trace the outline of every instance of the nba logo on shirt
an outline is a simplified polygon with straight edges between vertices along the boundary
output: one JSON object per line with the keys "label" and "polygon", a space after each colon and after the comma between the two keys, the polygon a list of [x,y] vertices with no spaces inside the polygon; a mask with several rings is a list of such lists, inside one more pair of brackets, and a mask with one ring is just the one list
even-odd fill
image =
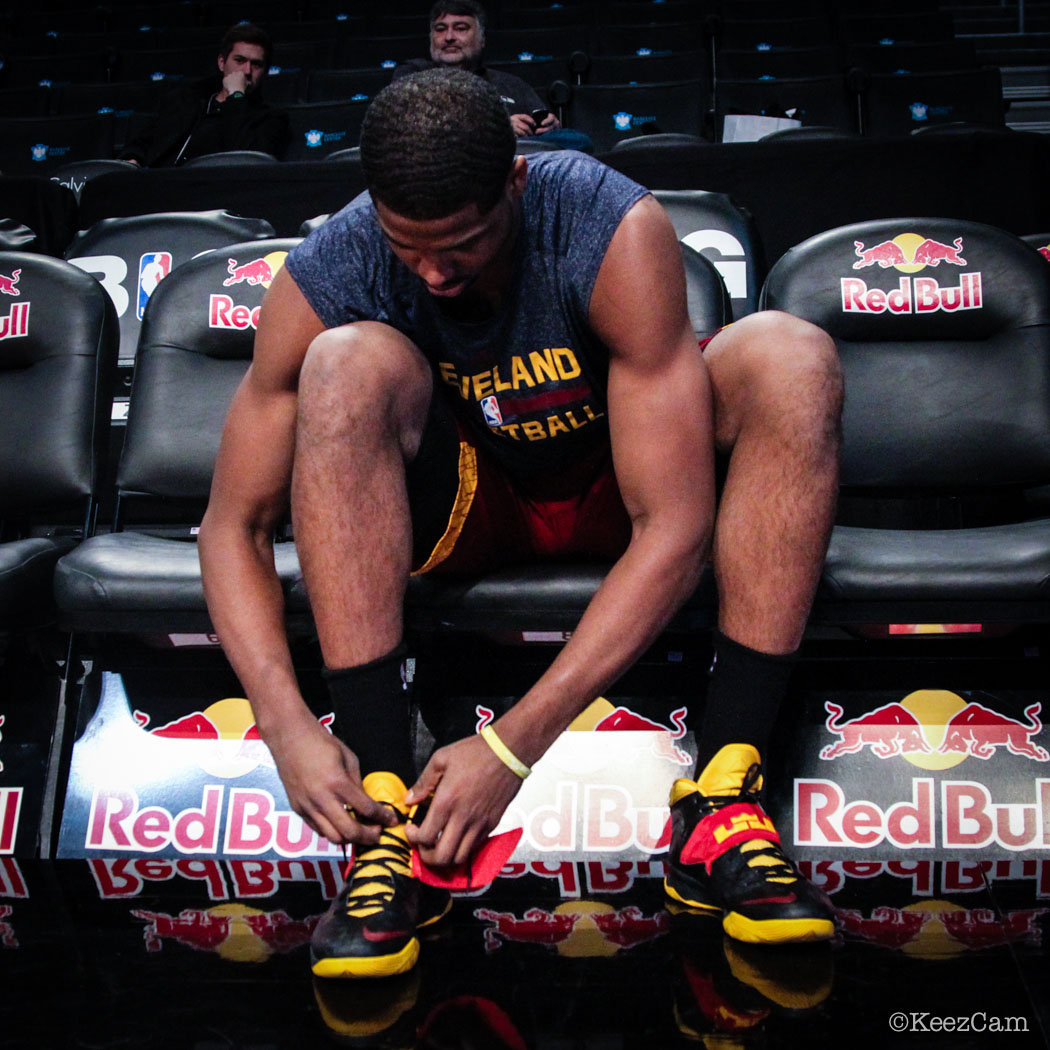
{"label": "nba logo on shirt", "polygon": [[480,402],[486,424],[492,427],[501,426],[503,423],[503,419],[496,396],[489,395]]}
{"label": "nba logo on shirt", "polygon": [[170,252],[153,252],[143,254],[140,259],[139,273],[138,277],[137,318],[141,321],[148,300],[156,286],[171,270],[172,257]]}

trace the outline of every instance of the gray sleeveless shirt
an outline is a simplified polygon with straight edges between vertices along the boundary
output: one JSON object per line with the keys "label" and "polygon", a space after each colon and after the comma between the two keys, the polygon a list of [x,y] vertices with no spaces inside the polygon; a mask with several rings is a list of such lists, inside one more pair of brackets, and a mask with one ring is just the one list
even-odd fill
{"label": "gray sleeveless shirt", "polygon": [[511,286],[498,314],[478,324],[453,320],[425,287],[391,252],[380,230],[370,198],[363,193],[295,248],[286,259],[289,272],[322,322],[329,328],[363,319],[385,322],[411,338],[433,364],[437,388],[445,393],[474,440],[535,498],[562,496],[568,479],[585,477],[609,452],[605,401],[609,351],[589,328],[588,309],[595,280],[611,239],[624,214],[648,191],[595,159],[569,150],[530,156]]}

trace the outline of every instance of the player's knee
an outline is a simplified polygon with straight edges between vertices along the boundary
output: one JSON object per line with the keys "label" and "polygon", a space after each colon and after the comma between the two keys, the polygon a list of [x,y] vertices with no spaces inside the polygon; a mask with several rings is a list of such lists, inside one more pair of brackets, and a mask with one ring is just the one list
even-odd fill
{"label": "player's knee", "polygon": [[419,352],[409,340],[388,326],[371,322],[360,322],[327,330],[319,334],[310,344],[300,369],[299,382],[300,412],[319,405],[327,412],[353,411],[355,406],[389,406],[417,393],[421,397],[429,397],[429,371]]}
{"label": "player's knee", "polygon": [[755,316],[756,330],[748,342],[754,358],[749,363],[752,381],[779,401],[790,395],[793,404],[812,410],[816,415],[838,417],[841,411],[843,384],[841,363],[834,340],[819,327],[803,319],[778,311],[768,311]]}

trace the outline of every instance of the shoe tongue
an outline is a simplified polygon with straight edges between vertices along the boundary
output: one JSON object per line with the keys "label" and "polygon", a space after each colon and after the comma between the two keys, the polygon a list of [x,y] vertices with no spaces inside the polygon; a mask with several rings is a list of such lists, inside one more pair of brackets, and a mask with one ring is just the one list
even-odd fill
{"label": "shoe tongue", "polygon": [[403,782],[396,774],[385,771],[375,771],[366,775],[363,780],[362,785],[366,793],[375,801],[389,804],[400,812],[405,810],[404,800],[407,790]]}
{"label": "shoe tongue", "polygon": [[[730,744],[721,748],[709,762],[696,781],[701,794],[708,796],[738,795],[749,769],[761,761],[759,753],[756,748],[748,744]],[[755,787],[760,786],[762,780],[757,780]]]}

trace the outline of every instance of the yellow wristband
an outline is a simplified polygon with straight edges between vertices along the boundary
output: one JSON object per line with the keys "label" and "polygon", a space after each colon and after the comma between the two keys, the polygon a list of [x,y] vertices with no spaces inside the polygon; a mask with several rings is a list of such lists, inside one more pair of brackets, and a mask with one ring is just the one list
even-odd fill
{"label": "yellow wristband", "polygon": [[490,724],[483,727],[480,731],[481,736],[499,759],[513,772],[523,780],[531,774],[531,768],[519,760],[504,743]]}

